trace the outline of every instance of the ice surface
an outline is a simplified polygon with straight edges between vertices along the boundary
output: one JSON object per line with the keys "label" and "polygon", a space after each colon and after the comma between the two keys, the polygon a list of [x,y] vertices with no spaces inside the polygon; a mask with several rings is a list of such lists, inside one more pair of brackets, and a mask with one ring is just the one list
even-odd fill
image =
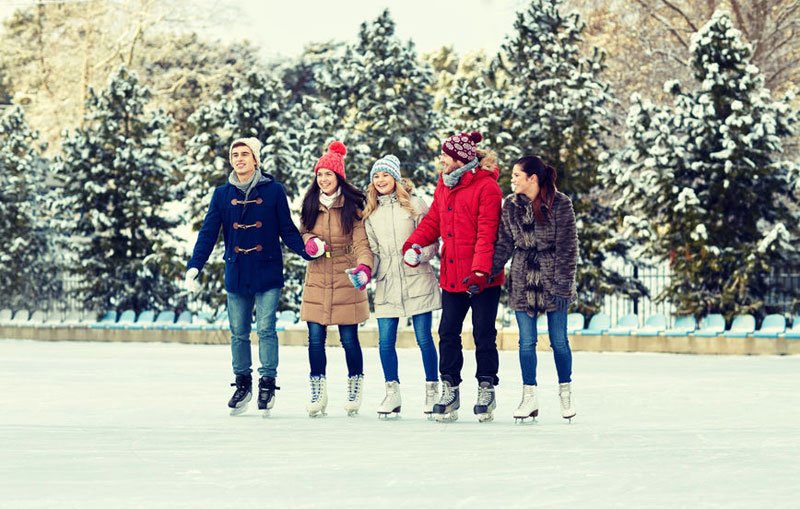
{"label": "ice surface", "polygon": [[473,351],[466,352],[460,421],[452,424],[429,423],[421,413],[424,390],[420,355],[415,349],[399,350],[403,418],[397,421],[379,421],[374,413],[382,398],[383,384],[377,349],[365,349],[366,394],[360,417],[345,417],[345,373],[343,349],[328,347],[329,408],[325,419],[309,419],[303,411],[307,396],[307,351],[302,347],[281,347],[278,400],[271,419],[262,419],[251,407],[245,415],[230,418],[225,404],[232,392],[228,346],[165,344],[0,341],[0,507],[4,508],[355,507],[800,507],[800,357],[746,357],[593,353],[574,353],[574,397],[578,415],[571,425],[559,417],[555,371],[551,353],[539,353],[540,417],[534,425],[515,425],[511,416],[521,395],[517,352],[502,352],[496,421],[479,425],[471,411],[476,395]]}

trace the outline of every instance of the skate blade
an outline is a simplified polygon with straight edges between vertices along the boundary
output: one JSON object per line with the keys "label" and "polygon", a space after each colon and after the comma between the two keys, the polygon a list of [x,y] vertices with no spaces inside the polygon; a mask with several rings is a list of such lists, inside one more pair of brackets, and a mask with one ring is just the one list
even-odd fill
{"label": "skate blade", "polygon": [[[524,417],[514,417],[514,420],[515,424],[524,424],[528,423],[532,424],[536,422],[534,416],[526,416]],[[527,420],[530,419],[529,421]]]}
{"label": "skate blade", "polygon": [[358,410],[347,410],[347,416],[350,417],[356,417],[358,414]]}
{"label": "skate blade", "polygon": [[457,412],[452,412],[447,414],[435,414],[434,418],[437,422],[444,423],[449,423],[457,421],[458,417]]}
{"label": "skate blade", "polygon": [[561,416],[569,422],[567,423],[571,423],[572,419],[577,415],[575,414],[574,414],[570,416]]}
{"label": "skate blade", "polygon": [[489,422],[493,421],[494,419],[493,414],[478,414],[478,422],[482,423]]}
{"label": "skate blade", "polygon": [[378,412],[377,411],[379,420],[381,419],[385,420],[394,419],[399,419],[400,417],[400,407],[396,407],[393,411],[389,412]]}
{"label": "skate blade", "polygon": [[242,405],[234,408],[230,409],[230,414],[231,416],[235,416],[240,415],[246,412],[248,406],[246,403]]}
{"label": "skate blade", "polygon": [[323,417],[327,415],[327,413],[323,411],[318,411],[316,412],[309,412],[309,417],[312,418],[318,418]]}
{"label": "skate blade", "polygon": [[266,418],[270,417],[270,409],[263,409],[265,410],[261,410],[262,418]]}

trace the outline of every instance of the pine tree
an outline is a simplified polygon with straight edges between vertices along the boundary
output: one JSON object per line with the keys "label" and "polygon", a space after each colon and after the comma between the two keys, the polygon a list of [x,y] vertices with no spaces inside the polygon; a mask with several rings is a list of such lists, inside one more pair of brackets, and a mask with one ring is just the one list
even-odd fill
{"label": "pine tree", "polygon": [[47,189],[47,164],[35,146],[38,135],[28,127],[21,107],[12,107],[0,117],[0,169],[4,182],[0,189],[0,238],[4,239],[4,246],[0,253],[0,292],[3,296],[4,307],[31,309],[34,305],[39,308],[47,306],[49,301],[60,293],[61,283],[60,267],[52,247],[53,233],[48,229],[49,217]]}
{"label": "pine tree", "polygon": [[[609,200],[598,177],[601,166],[608,158],[606,139],[613,121],[608,108],[613,101],[608,85],[601,81],[604,53],[595,47],[590,58],[584,57],[580,51],[581,36],[584,26],[578,13],[563,15],[560,10],[564,0],[531,0],[527,9],[517,15],[513,32],[505,42],[494,66],[499,89],[504,90],[502,120],[504,131],[495,135],[500,142],[507,140],[508,144],[497,146],[504,168],[509,168],[516,158],[529,153],[539,155],[558,170],[558,187],[572,199],[576,216],[579,240],[579,262],[577,274],[578,310],[589,315],[600,310],[605,296],[617,293],[636,298],[647,291],[638,281],[629,281],[617,271],[614,264],[626,258],[632,242],[617,233],[617,216],[606,204]],[[510,171],[505,171],[500,183],[507,187],[510,177]]]}
{"label": "pine tree", "polygon": [[798,164],[782,159],[782,141],[792,134],[797,115],[790,105],[791,96],[774,102],[759,70],[751,64],[752,49],[733,26],[728,15],[718,12],[691,40],[693,75],[699,87],[686,93],[677,82],[667,82],[664,88],[674,96],[674,105],[657,106],[634,96],[628,119],[627,146],[609,171],[622,193],[619,204],[629,212],[628,225],[644,239],[645,252],[656,259],[670,261],[673,279],[660,298],[672,301],[679,314],[703,314],[716,311],[726,314],[764,312],[770,272],[797,260],[797,196],[792,193],[792,179],[796,179]]}
{"label": "pine tree", "polygon": [[348,147],[347,166],[349,180],[359,187],[365,187],[372,163],[384,155],[391,153],[397,156],[403,165],[404,174],[419,184],[434,181],[433,162],[436,155],[436,129],[441,125],[433,110],[433,97],[431,91],[433,75],[429,65],[419,62],[413,42],[399,40],[395,34],[395,23],[386,9],[376,20],[361,25],[357,42],[348,46],[340,58],[334,59],[319,73],[318,84],[322,99],[326,101],[334,115],[336,132]]}
{"label": "pine tree", "polygon": [[83,127],[65,135],[63,142],[63,153],[56,161],[56,174],[63,186],[58,204],[63,221],[61,227],[70,240],[67,249],[75,253],[75,261],[68,270],[80,280],[77,292],[89,309],[134,309],[137,313],[143,310],[169,308],[174,305],[176,292],[175,282],[179,275],[175,254],[173,229],[178,222],[170,217],[164,206],[172,200],[174,158],[166,149],[168,118],[160,110],[149,113],[145,111],[151,92],[141,86],[136,75],[123,67],[110,77],[108,87],[100,92],[90,91]]}

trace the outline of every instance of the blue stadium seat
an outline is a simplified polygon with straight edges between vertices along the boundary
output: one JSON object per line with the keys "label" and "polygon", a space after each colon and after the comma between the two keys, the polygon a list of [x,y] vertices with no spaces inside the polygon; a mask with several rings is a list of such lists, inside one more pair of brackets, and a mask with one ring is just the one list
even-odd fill
{"label": "blue stadium seat", "polygon": [[664,333],[665,336],[675,337],[676,336],[685,336],[695,331],[697,327],[697,322],[695,317],[691,315],[686,316],[680,316],[676,318],[675,325],[671,328],[667,329]]}
{"label": "blue stadium seat", "polygon": [[777,339],[779,335],[786,331],[786,320],[784,316],[780,314],[770,314],[765,317],[759,329],[753,333],[753,337],[766,338],[773,338]]}
{"label": "blue stadium seat", "polygon": [[642,327],[635,331],[638,336],[657,336],[666,331],[667,325],[667,320],[665,315],[661,314],[654,314],[649,316]]}

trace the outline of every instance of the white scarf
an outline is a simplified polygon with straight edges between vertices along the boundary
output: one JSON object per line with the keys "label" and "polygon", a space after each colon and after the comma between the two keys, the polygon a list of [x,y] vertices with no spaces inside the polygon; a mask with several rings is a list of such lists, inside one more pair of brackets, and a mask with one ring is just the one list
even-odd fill
{"label": "white scarf", "polygon": [[323,192],[320,192],[319,199],[321,204],[325,206],[326,208],[330,208],[332,205],[341,194],[341,187],[339,187],[335,193],[329,196]]}

